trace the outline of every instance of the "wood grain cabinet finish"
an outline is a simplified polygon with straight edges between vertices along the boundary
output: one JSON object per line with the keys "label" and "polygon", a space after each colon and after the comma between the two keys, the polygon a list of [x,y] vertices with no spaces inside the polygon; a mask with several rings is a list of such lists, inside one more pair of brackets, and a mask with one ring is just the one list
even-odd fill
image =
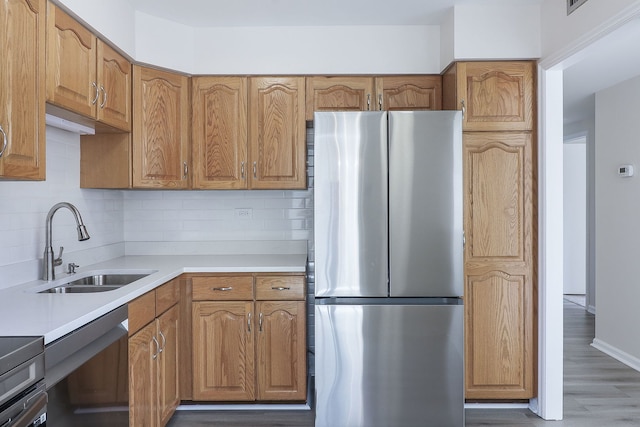
{"label": "wood grain cabinet finish", "polygon": [[173,280],[129,303],[129,426],[165,426],[175,411],[180,402],[179,385],[179,346],[180,314],[178,280]]}
{"label": "wood grain cabinet finish", "polygon": [[247,79],[243,77],[193,77],[192,82],[192,122],[193,189],[246,189],[248,184],[249,162],[247,158]]}
{"label": "wood grain cabinet finish", "polygon": [[192,367],[193,401],[304,401],[306,397],[306,309],[304,276],[297,274],[270,274],[244,274],[196,275],[192,277]]}
{"label": "wood grain cabinet finish", "polygon": [[306,189],[306,123],[304,119],[305,97],[305,77],[249,77],[249,84],[249,189]]}
{"label": "wood grain cabinet finish", "polygon": [[131,131],[131,65],[129,61],[99,39],[89,30],[53,4],[48,2],[47,31],[47,53],[46,58],[47,74],[47,102],[56,106],[99,122],[122,131]]}
{"label": "wood grain cabinet finish", "polygon": [[333,111],[366,111],[372,109],[371,104],[375,102],[375,86],[374,77],[346,76],[314,76],[306,78],[306,120],[313,120],[314,112]]}
{"label": "wood grain cabinet finish", "polygon": [[535,61],[506,61],[502,62],[463,62],[454,64],[443,74],[443,109],[463,109],[464,202],[465,256],[465,373],[466,398],[473,400],[508,400],[533,398],[536,394],[537,359],[536,354],[536,251],[536,193],[535,86],[534,81]]}
{"label": "wood grain cabinet finish", "polygon": [[7,0],[0,3],[0,49],[3,59],[0,63],[0,179],[45,180],[45,38],[46,20],[46,2],[42,0]]}
{"label": "wood grain cabinet finish", "polygon": [[307,91],[306,120],[313,120],[313,112],[330,111],[370,111],[435,110],[441,109],[442,86],[442,77],[438,75],[403,75],[399,76],[315,76],[307,78]]}
{"label": "wood grain cabinet finish", "polygon": [[185,189],[189,187],[188,171],[189,165],[189,119],[190,115],[189,100],[189,77],[180,74],[162,71],[135,65],[133,69],[134,87],[133,98],[133,188],[144,188]]}
{"label": "wood grain cabinet finish", "polygon": [[465,247],[466,373],[466,398],[471,399],[527,399],[534,396],[535,372],[535,356],[534,227],[532,134],[527,132],[469,132],[464,134],[465,208],[465,221],[466,243]]}
{"label": "wood grain cabinet finish", "polygon": [[462,62],[454,64],[444,73],[443,84],[446,88],[443,103],[443,109],[463,109],[463,131],[532,131],[534,127],[534,120],[535,108],[534,104],[535,92],[534,87],[535,61],[506,61],[504,62]]}

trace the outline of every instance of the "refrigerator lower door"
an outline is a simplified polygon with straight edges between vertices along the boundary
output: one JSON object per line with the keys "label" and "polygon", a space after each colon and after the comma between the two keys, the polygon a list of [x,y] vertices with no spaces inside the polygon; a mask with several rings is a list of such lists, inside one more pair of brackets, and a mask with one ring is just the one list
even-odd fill
{"label": "refrigerator lower door", "polygon": [[464,427],[463,346],[463,305],[315,305],[316,347],[316,427],[369,427],[382,426]]}

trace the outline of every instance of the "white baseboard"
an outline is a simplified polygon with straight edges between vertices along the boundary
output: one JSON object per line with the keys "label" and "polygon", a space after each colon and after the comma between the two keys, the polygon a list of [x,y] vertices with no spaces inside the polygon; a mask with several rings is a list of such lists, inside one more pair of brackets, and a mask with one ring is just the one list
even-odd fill
{"label": "white baseboard", "polygon": [[621,362],[637,371],[640,371],[640,359],[625,352],[603,341],[596,338],[593,341],[591,345],[595,348]]}

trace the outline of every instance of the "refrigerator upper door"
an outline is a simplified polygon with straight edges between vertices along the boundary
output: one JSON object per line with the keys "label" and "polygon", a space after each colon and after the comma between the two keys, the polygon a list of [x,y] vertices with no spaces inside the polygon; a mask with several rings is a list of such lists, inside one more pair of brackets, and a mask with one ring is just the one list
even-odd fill
{"label": "refrigerator upper door", "polygon": [[314,193],[315,293],[317,297],[340,296],[365,297],[388,297],[388,226],[387,195],[388,191],[387,152],[387,115],[383,112],[325,112],[314,114]]}
{"label": "refrigerator upper door", "polygon": [[460,111],[418,111],[414,112],[389,112],[389,236],[390,295],[406,297],[454,297],[463,295],[463,194],[462,171],[462,119]]}

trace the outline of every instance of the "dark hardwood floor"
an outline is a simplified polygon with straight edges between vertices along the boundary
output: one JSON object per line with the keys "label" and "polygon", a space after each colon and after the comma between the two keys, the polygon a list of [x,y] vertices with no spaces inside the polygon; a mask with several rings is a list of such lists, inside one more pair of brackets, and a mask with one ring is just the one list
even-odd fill
{"label": "dark hardwood floor", "polygon": [[[564,420],[555,422],[542,420],[526,409],[466,409],[466,427],[491,426],[530,427],[544,426],[563,427],[609,427],[640,426],[640,373],[632,369],[590,346],[594,336],[595,318],[579,305],[565,301],[564,310]],[[203,426],[248,427],[313,427],[313,411],[210,411],[204,412],[178,411],[167,427],[198,427]]]}

